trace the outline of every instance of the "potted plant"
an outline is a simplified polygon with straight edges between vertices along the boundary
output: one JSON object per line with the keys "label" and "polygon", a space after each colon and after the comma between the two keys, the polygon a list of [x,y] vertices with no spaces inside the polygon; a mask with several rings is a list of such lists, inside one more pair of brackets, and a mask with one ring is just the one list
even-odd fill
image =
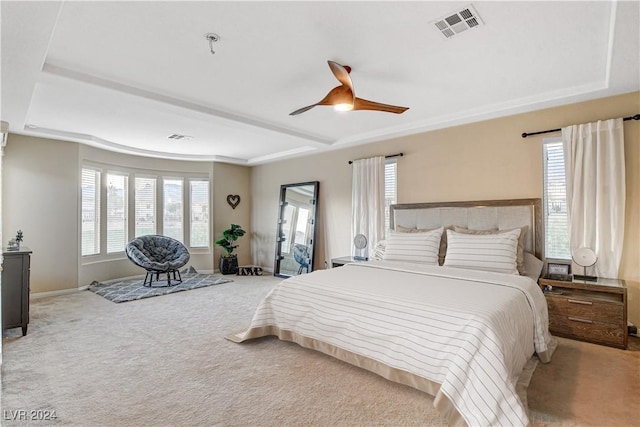
{"label": "potted plant", "polygon": [[220,272],[223,274],[235,274],[238,270],[238,264],[237,255],[232,252],[239,246],[234,243],[246,233],[239,225],[232,224],[230,228],[223,231],[223,238],[216,241],[215,244],[221,246],[225,253],[220,256]]}

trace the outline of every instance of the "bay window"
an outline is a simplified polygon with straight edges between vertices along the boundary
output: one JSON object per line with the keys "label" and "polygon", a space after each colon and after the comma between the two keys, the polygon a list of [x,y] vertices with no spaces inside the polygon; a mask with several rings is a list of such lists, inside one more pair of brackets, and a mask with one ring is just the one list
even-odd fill
{"label": "bay window", "polygon": [[209,250],[211,242],[210,201],[210,179],[208,174],[186,173],[173,173],[169,175],[158,171],[140,170],[109,165],[87,164],[82,166],[80,188],[81,205],[80,210],[81,256],[89,261],[94,260],[121,258],[128,241],[135,237],[151,234],[159,234],[174,238],[189,247],[198,250]]}

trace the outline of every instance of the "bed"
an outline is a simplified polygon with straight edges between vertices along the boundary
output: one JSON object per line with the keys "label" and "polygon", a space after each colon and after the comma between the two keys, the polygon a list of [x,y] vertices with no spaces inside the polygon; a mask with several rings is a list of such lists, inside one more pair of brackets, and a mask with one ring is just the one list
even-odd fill
{"label": "bed", "polygon": [[[556,343],[549,333],[546,301],[534,279],[538,273],[518,274],[516,262],[518,246],[525,252],[529,270],[537,270],[533,257],[542,258],[540,207],[539,198],[504,201],[393,205],[392,210],[392,226],[397,231],[390,233],[383,259],[359,263],[289,278],[275,286],[258,307],[247,330],[227,337],[238,342],[271,335],[317,350],[376,373],[388,379],[411,386],[434,396],[434,405],[453,425],[525,425],[529,423],[526,405],[517,390],[518,380],[532,360],[550,362]],[[491,252],[491,261],[478,260],[486,249]],[[503,258],[507,260],[509,275],[501,270]],[[481,245],[471,251],[465,250],[467,244]]]}

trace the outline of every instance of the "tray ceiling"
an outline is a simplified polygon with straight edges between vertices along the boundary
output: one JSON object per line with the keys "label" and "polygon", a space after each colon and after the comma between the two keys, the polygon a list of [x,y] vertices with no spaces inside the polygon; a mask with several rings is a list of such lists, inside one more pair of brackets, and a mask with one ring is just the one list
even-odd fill
{"label": "tray ceiling", "polygon": [[[2,119],[10,123],[10,132],[76,141],[120,152],[175,159],[212,160],[249,165],[392,138],[460,124],[633,91],[640,89],[640,4],[636,2],[471,2],[482,24],[446,39],[433,23],[470,5],[465,2],[2,2]],[[357,97],[411,108],[401,115],[369,111],[336,112],[331,107],[317,107],[298,116],[288,116],[292,111],[320,100],[337,83],[325,62],[329,59],[349,66]],[[219,35],[212,54],[205,34],[213,32]],[[190,138],[168,138],[176,133]]]}

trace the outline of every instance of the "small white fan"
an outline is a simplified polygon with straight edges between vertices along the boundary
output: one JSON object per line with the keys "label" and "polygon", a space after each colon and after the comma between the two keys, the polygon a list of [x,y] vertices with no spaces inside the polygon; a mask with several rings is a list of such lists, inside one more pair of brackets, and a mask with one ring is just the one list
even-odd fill
{"label": "small white fan", "polygon": [[586,275],[586,268],[594,265],[597,261],[597,257],[595,253],[592,249],[585,247],[580,247],[574,251],[572,256],[574,262],[578,265],[583,267],[583,275],[574,275],[574,279],[580,280],[591,281],[596,281],[599,279],[595,276],[590,276]]}
{"label": "small white fan", "polygon": [[366,248],[367,246],[367,237],[362,234],[357,234],[354,238],[354,245],[356,249],[354,259],[362,261],[367,261],[368,259]]}

